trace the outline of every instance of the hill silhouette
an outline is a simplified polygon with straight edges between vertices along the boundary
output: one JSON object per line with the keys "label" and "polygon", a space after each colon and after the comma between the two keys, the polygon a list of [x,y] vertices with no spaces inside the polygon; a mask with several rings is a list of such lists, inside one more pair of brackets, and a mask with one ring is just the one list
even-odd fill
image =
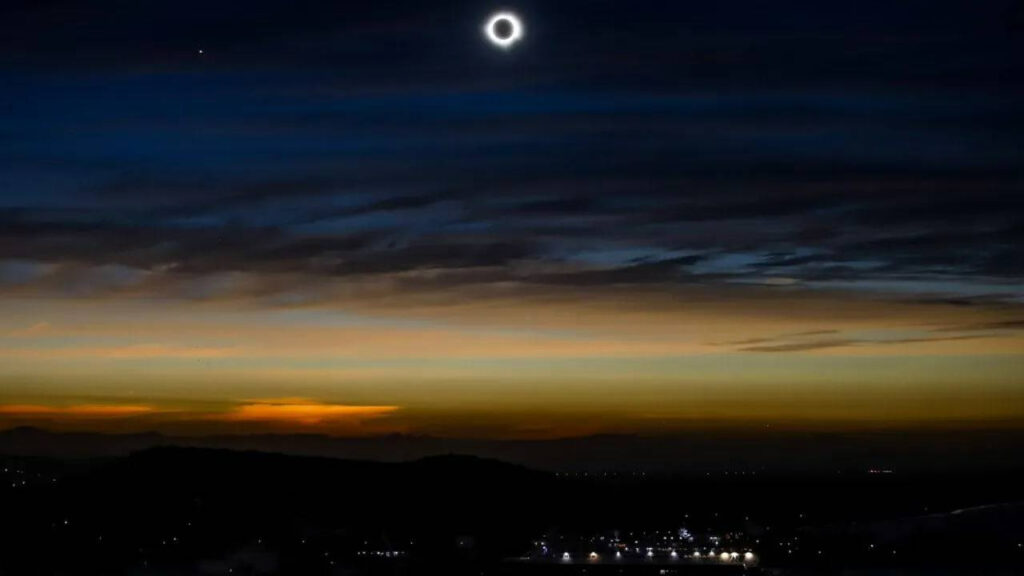
{"label": "hill silhouette", "polygon": [[[6,556],[9,566],[58,573],[67,570],[82,573],[82,566],[96,566],[104,574],[128,569],[140,563],[185,568],[205,558],[221,558],[232,551],[265,544],[298,565],[279,569],[307,570],[317,555],[279,552],[309,545],[331,554],[353,554],[356,547],[378,550],[415,550],[419,561],[450,557],[460,550],[459,537],[473,542],[472,550],[464,550],[467,563],[478,557],[494,558],[517,553],[527,546],[529,536],[542,528],[533,506],[533,495],[551,490],[553,476],[496,461],[464,456],[439,456],[406,463],[387,463],[194,448],[156,447],[121,458],[99,460],[61,479],[58,492],[8,503],[8,517],[22,523],[5,531],[4,540],[23,553]],[[43,548],[64,550],[61,555],[46,554]]]}
{"label": "hill silhouette", "polygon": [[602,435],[544,440],[494,440],[405,435],[361,437],[336,437],[318,434],[249,434],[202,436],[173,436],[157,433],[107,434],[83,432],[55,432],[28,427],[0,430],[0,454],[62,458],[116,457],[149,448],[167,445],[236,450],[245,450],[347,459],[402,462],[446,454],[468,454],[550,471],[641,471],[669,473],[697,473],[748,470],[786,474],[830,474],[838,470],[866,470],[872,468],[896,468],[903,472],[947,474],[968,471],[1003,471],[1017,468],[1024,459],[1024,429],[1011,424],[981,429],[931,429],[925,430],[879,429],[852,431],[819,431],[755,426],[687,432],[662,436]]}
{"label": "hill silhouette", "polygon": [[[708,534],[744,533],[760,539],[763,565],[804,567],[816,574],[826,573],[817,556],[792,557],[779,545],[799,538],[809,553],[819,547],[838,557],[870,565],[950,563],[971,567],[1008,561],[1023,537],[1020,505],[991,505],[1024,500],[1024,474],[1009,468],[1001,472],[960,470],[941,475],[922,473],[693,474],[551,473],[480,456],[444,453],[397,463],[194,447],[158,446],[119,456],[66,459],[2,455],[5,485],[0,486],[1,537],[0,574],[392,574],[501,574],[525,568],[502,562],[531,548],[534,540],[545,534],[601,534],[614,529],[653,530],[686,528]],[[872,543],[900,548],[899,558],[864,554]],[[63,438],[25,429],[8,432],[8,436]],[[977,556],[980,549],[999,549],[1002,555]]]}

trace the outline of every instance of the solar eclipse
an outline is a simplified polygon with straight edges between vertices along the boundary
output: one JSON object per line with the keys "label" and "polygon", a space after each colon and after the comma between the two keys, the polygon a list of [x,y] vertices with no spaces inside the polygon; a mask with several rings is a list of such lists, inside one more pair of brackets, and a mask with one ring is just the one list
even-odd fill
{"label": "solar eclipse", "polygon": [[500,12],[489,17],[484,27],[484,35],[493,45],[506,50],[512,48],[515,44],[521,40],[524,34],[524,27],[519,17],[511,12]]}

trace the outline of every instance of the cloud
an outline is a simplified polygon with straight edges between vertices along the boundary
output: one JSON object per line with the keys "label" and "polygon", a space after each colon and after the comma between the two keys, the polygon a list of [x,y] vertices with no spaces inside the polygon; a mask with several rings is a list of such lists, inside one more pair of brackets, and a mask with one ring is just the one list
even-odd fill
{"label": "cloud", "polygon": [[774,352],[799,352],[848,347],[858,347],[893,346],[913,344],[924,344],[970,340],[998,337],[998,335],[985,334],[981,335],[955,336],[949,337],[935,337],[876,339],[837,338],[763,345],[740,348],[740,351],[747,352],[767,353]]}
{"label": "cloud", "polygon": [[795,332],[767,337],[749,338],[741,340],[711,343],[712,346],[747,346],[767,343],[775,341],[782,341],[793,338],[802,338],[812,336],[821,336],[839,334],[841,331],[834,329],[819,329],[813,330]]}
{"label": "cloud", "polygon": [[352,405],[322,402],[303,398],[284,398],[280,399],[263,399],[231,403],[221,409],[214,405],[185,407],[132,404],[83,404],[64,406],[37,404],[0,404],[0,418],[23,423],[44,422],[67,425],[96,423],[104,425],[118,425],[140,430],[162,429],[169,427],[177,429],[255,431],[270,429],[286,431],[313,428],[325,431],[355,433],[367,431],[376,432],[396,431],[402,428],[393,422],[377,422],[395,414],[400,407],[389,405]]}
{"label": "cloud", "polygon": [[25,404],[0,404],[0,416],[19,418],[47,418],[72,420],[107,419],[117,419],[152,414],[156,412],[155,408],[142,405],[119,405],[87,404],[59,407],[43,405]]}
{"label": "cloud", "polygon": [[799,352],[842,347],[857,345],[859,341],[841,338],[835,339],[820,340],[805,342],[797,342],[746,347],[739,349],[744,352]]}
{"label": "cloud", "polygon": [[1015,319],[1011,320],[1006,320],[949,326],[935,329],[936,332],[962,332],[985,331],[1013,331],[1024,330],[1024,319]]}
{"label": "cloud", "polygon": [[366,421],[382,418],[391,414],[398,410],[399,406],[378,406],[331,404],[298,398],[296,399],[262,400],[240,405],[222,414],[211,415],[210,419],[244,423],[283,424],[310,426],[358,425]]}
{"label": "cloud", "polygon": [[[537,200],[512,203],[497,197],[368,194],[361,203],[339,207],[315,195],[298,204],[283,188],[254,203],[202,208],[185,218],[164,207],[142,212],[111,207],[58,210],[25,208],[0,210],[0,269],[31,266],[31,275],[0,274],[0,292],[21,294],[170,296],[167,286],[217,284],[216,275],[241,274],[269,289],[276,284],[284,294],[304,285],[312,291],[331,278],[376,277],[430,270],[435,284],[456,289],[463,284],[592,286],[624,284],[757,283],[770,290],[777,285],[824,285],[857,291],[869,285],[904,285],[900,295],[956,301],[1001,293],[1004,300],[1018,297],[1022,238],[1018,227],[1006,224],[1008,212],[989,208],[982,202],[971,221],[923,231],[913,218],[881,230],[849,220],[851,211],[868,204],[884,211],[890,202],[885,194],[860,195],[824,182],[820,190],[783,193],[762,182],[677,183],[663,177],[656,185],[700,200],[681,201],[664,190],[646,190],[628,181],[610,198],[603,190],[587,191],[591,177],[584,175],[561,194],[544,191]],[[770,187],[740,209],[731,186]],[[632,255],[595,266],[581,257],[594,250]],[[900,183],[863,183],[899,195]],[[545,190],[552,178],[545,175],[525,185]],[[973,201],[961,191],[949,192],[949,200],[969,204]],[[811,225],[830,233],[811,237],[804,233]],[[706,219],[685,204],[707,205]],[[914,189],[921,185],[905,178],[901,185]],[[910,203],[927,211],[924,198]],[[431,211],[444,196],[444,210]],[[190,204],[186,197],[164,202]],[[899,209],[912,210],[905,200]]]}

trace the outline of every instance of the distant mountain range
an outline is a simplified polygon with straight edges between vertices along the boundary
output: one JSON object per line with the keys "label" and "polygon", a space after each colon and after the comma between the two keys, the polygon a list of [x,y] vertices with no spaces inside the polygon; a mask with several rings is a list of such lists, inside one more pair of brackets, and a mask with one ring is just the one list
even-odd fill
{"label": "distant mountain range", "polygon": [[265,451],[285,454],[394,462],[409,461],[435,455],[464,454],[496,459],[538,469],[569,472],[622,471],[676,472],[708,474],[743,473],[806,473],[865,472],[874,469],[901,473],[999,470],[1024,467],[1024,430],[1013,428],[985,430],[929,431],[884,430],[849,432],[810,432],[794,430],[745,429],[696,432],[671,436],[604,435],[552,440],[501,440],[457,439],[407,435],[347,438],[313,434],[273,434],[201,436],[170,436],[157,433],[107,434],[84,432],[53,432],[37,428],[21,427],[0,431],[0,454],[73,458],[120,456],[158,446],[173,446]]}

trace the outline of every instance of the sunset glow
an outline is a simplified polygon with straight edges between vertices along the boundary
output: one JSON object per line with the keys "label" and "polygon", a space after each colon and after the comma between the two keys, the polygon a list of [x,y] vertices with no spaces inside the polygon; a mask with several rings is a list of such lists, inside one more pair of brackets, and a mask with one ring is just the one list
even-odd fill
{"label": "sunset glow", "polygon": [[301,400],[289,401],[246,404],[223,416],[225,420],[233,421],[278,422],[312,426],[334,422],[346,423],[381,417],[397,410],[397,406],[351,406],[313,403]]}

